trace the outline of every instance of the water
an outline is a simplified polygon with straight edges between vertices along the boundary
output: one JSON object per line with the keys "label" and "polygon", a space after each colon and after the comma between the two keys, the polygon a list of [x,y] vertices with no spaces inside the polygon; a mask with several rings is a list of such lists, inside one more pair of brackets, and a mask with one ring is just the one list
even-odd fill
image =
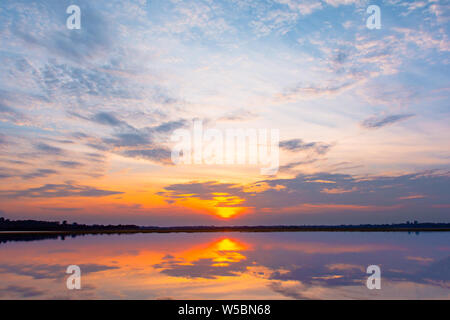
{"label": "water", "polygon": [[[191,233],[111,235],[91,235],[72,238],[28,241],[12,241],[0,244],[0,299],[400,299],[450,299],[450,233],[406,233],[298,232],[294,233]],[[68,265],[78,265],[81,269],[81,290],[68,290],[66,286],[67,275],[65,271]],[[381,269],[381,290],[369,290],[366,286],[367,277],[366,268],[370,265],[378,265]]]}

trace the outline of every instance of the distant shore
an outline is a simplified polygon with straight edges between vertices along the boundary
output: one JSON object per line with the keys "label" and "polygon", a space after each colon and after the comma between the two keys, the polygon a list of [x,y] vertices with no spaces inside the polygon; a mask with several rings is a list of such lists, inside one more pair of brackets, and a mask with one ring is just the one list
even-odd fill
{"label": "distant shore", "polygon": [[126,229],[89,229],[85,230],[81,229],[77,230],[14,230],[0,231],[0,235],[16,234],[17,235],[23,234],[56,235],[106,234],[125,234],[148,233],[196,233],[219,232],[307,232],[446,232],[450,231],[450,226],[446,227],[388,227],[376,226],[372,227],[342,226],[335,227],[331,226],[271,226],[241,227],[235,226],[233,227],[168,227],[148,228]]}
{"label": "distant shore", "polygon": [[168,227],[148,226],[126,225],[100,225],[96,224],[92,225],[54,221],[24,220],[12,220],[0,218],[0,238],[11,237],[30,236],[34,235],[39,236],[62,236],[94,234],[124,234],[147,233],[195,233],[218,232],[421,232],[450,231],[450,223],[420,223],[417,221],[393,224],[381,224],[375,225],[371,224],[349,225],[315,225],[311,226],[305,225],[301,226],[297,225],[255,226],[176,226]]}

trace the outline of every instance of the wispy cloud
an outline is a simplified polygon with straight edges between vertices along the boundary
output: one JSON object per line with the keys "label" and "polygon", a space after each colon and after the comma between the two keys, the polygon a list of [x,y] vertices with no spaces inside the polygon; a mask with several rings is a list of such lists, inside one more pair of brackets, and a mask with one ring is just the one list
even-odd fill
{"label": "wispy cloud", "polygon": [[37,143],[35,146],[36,150],[37,150],[46,154],[55,155],[62,155],[64,152],[64,150],[60,148],[49,145],[45,143]]}
{"label": "wispy cloud", "polygon": [[318,154],[322,155],[328,152],[331,147],[331,144],[327,144],[322,142],[308,142],[310,143],[305,142],[301,139],[293,139],[289,140],[285,140],[280,142],[279,144],[280,148],[290,151],[295,152],[308,150],[312,150]]}
{"label": "wispy cloud", "polygon": [[364,128],[373,129],[381,128],[382,127],[393,124],[400,121],[408,119],[414,116],[414,114],[393,114],[395,115],[378,116],[374,116],[367,119],[362,122],[361,124]]}
{"label": "wispy cloud", "polygon": [[76,161],[72,161],[60,160],[61,161],[56,161],[56,164],[61,167],[68,168],[79,168],[83,166],[84,166],[84,164],[80,162]]}
{"label": "wispy cloud", "polygon": [[172,164],[171,155],[171,150],[167,148],[157,148],[149,149],[151,148],[147,149],[137,149],[127,150],[123,151],[123,155],[134,158],[146,159],[147,160],[155,161],[159,163],[168,164]]}
{"label": "wispy cloud", "polygon": [[302,166],[311,164],[316,162],[320,159],[310,159],[308,160],[296,161],[287,163],[287,164],[280,166],[279,170],[282,172],[284,171],[288,171]]}
{"label": "wispy cloud", "polygon": [[0,197],[17,198],[23,197],[34,198],[48,198],[71,197],[100,197],[119,194],[122,194],[123,192],[116,191],[104,190],[93,187],[81,185],[77,185],[72,183],[68,183],[62,184],[46,184],[40,187],[31,188],[19,190],[12,190],[0,191]]}
{"label": "wispy cloud", "polygon": [[9,286],[2,288],[0,288],[0,297],[4,296],[8,297],[12,294],[17,294],[19,297],[24,298],[33,298],[45,294],[45,291],[39,289],[34,287],[25,286],[9,285]]}
{"label": "wispy cloud", "polygon": [[0,102],[0,121],[9,121],[16,124],[21,124],[28,120],[27,117],[20,112]]}
{"label": "wispy cloud", "polygon": [[58,173],[58,171],[51,169],[38,169],[34,171],[23,175],[22,176],[23,179],[30,179],[47,177]]}
{"label": "wispy cloud", "polygon": [[[180,200],[194,198],[202,200],[211,200],[220,195],[242,199],[238,206],[253,208],[257,211],[274,212],[278,210],[290,208],[294,212],[299,213],[312,210],[320,210],[324,212],[331,212],[335,210],[371,211],[381,210],[387,212],[394,210],[406,213],[411,212],[411,207],[403,200],[405,194],[420,194],[425,196],[419,198],[414,198],[417,202],[413,204],[416,208],[426,208],[445,200],[446,196],[446,191],[450,186],[450,176],[445,173],[428,173],[393,176],[375,176],[360,178],[345,174],[318,173],[309,175],[302,173],[291,179],[277,179],[258,181],[269,186],[257,192],[249,186],[221,183],[217,181],[197,182],[169,185],[157,194],[173,200]],[[432,198],[425,197],[429,194],[433,194]]]}
{"label": "wispy cloud", "polygon": [[223,116],[218,119],[220,121],[231,121],[229,122],[238,121],[243,121],[252,120],[258,117],[259,116],[255,113],[251,111],[243,109],[241,109],[231,112],[230,112]]}

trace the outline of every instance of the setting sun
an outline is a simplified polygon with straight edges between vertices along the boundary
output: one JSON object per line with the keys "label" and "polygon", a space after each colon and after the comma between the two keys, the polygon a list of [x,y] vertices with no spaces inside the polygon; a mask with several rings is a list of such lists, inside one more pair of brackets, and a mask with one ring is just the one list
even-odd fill
{"label": "setting sun", "polygon": [[216,213],[217,215],[222,218],[230,218],[244,211],[245,208],[239,207],[217,207],[216,209],[215,207]]}

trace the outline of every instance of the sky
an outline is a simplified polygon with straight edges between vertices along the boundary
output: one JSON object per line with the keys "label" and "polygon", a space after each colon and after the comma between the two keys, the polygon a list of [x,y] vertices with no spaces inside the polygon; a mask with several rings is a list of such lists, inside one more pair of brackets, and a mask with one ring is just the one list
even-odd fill
{"label": "sky", "polygon": [[[449,1],[350,0],[297,1],[293,0],[159,1],[48,1],[7,1],[0,2],[0,216],[11,219],[29,219],[91,223],[174,226],[183,225],[245,225],[389,223],[411,221],[449,222],[450,195],[450,53],[449,33],[450,5]],[[173,163],[171,156],[174,147],[173,134],[178,130],[192,130],[195,121],[202,121],[204,127],[224,132],[229,128],[279,131],[279,168],[275,174],[262,175],[259,164],[241,164]],[[80,29],[68,29],[66,8],[74,4],[80,7]],[[381,28],[367,27],[369,4],[380,7]]]}

